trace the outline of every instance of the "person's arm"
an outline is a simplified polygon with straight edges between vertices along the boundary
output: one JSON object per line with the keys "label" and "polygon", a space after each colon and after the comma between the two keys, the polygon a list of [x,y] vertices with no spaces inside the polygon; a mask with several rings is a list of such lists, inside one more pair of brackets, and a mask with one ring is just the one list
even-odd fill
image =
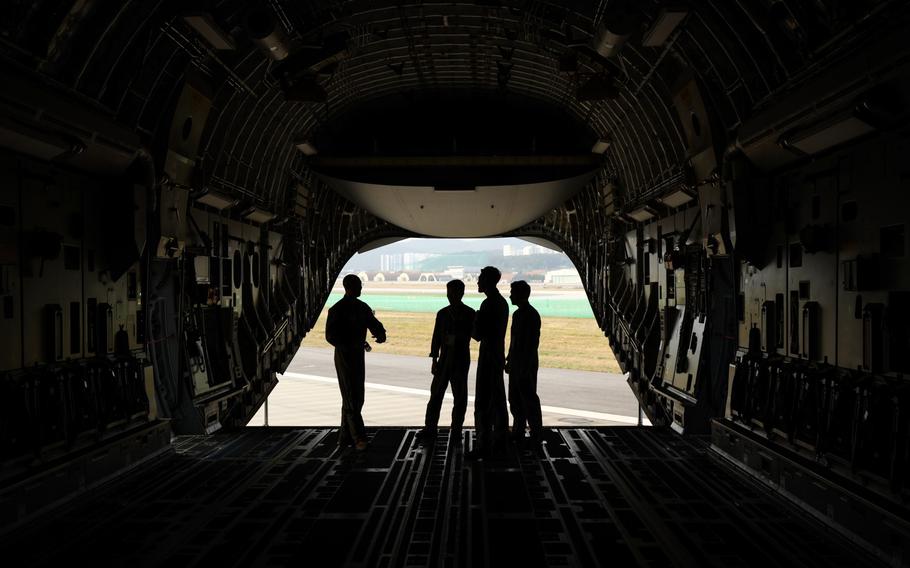
{"label": "person's arm", "polygon": [[431,342],[431,348],[430,357],[432,357],[431,371],[434,375],[437,370],[437,363],[443,335],[444,332],[443,327],[444,327],[443,312],[439,311],[436,316]]}
{"label": "person's arm", "polygon": [[384,343],[386,340],[386,330],[376,317],[371,309],[365,304],[363,305],[366,306],[367,320],[367,327],[375,339],[377,343]]}
{"label": "person's arm", "polygon": [[482,341],[486,333],[485,327],[486,323],[485,311],[484,308],[486,301],[484,301],[475,315],[472,327],[471,336],[474,339],[478,341]]}
{"label": "person's arm", "polygon": [[336,346],[338,339],[336,331],[337,323],[337,316],[335,310],[330,308],[328,312],[325,329],[325,340],[331,345]]}
{"label": "person's arm", "polygon": [[[513,353],[520,358],[523,341],[521,335],[523,331],[520,314],[517,311],[512,317],[512,326],[510,332],[510,338],[508,350],[505,361],[504,370],[509,375],[513,365]],[[518,362],[520,366],[521,361]]]}
{"label": "person's arm", "polygon": [[529,347],[536,355],[539,347],[541,331],[541,320],[539,314],[535,314],[529,334]]}

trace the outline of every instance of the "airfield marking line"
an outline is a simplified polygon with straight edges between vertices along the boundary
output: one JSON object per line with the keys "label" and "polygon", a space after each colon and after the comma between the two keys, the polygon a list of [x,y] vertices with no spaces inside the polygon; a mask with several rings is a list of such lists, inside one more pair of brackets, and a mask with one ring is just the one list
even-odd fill
{"label": "airfield marking line", "polygon": [[[541,410],[548,413],[564,415],[629,424],[638,424],[638,417],[627,416],[554,406],[542,405]],[[432,393],[428,390],[400,386],[366,382],[365,387],[376,390],[381,390],[426,397]],[[337,378],[292,372],[287,372],[280,376],[333,384],[337,384]],[[453,399],[451,393],[446,392],[444,396],[448,399]],[[471,402],[476,398],[470,394],[467,399]]]}

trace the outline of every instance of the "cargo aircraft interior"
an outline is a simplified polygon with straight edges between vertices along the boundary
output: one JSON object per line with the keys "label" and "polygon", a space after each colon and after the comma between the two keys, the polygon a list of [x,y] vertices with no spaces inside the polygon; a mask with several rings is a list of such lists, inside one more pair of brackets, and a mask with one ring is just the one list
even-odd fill
{"label": "cargo aircraft interior", "polygon": [[[174,566],[722,566],[909,566],[910,544],[910,3],[903,0],[196,0],[6,0],[0,7],[0,552],[5,565]],[[461,444],[418,445],[415,424],[369,428],[369,449],[356,455],[337,447],[338,426],[248,427],[313,327],[344,264],[357,253],[410,237],[476,238],[515,236],[564,251],[578,270],[602,336],[652,427],[546,428],[542,456],[511,452],[497,460],[466,461],[475,431],[466,428]]]}

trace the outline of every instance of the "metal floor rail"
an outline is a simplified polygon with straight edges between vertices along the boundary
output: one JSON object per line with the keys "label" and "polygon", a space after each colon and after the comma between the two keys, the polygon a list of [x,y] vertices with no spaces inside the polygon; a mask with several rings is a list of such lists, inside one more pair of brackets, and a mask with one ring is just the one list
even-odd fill
{"label": "metal floor rail", "polygon": [[9,535],[0,545],[1,558],[21,558],[24,565],[161,566],[367,566],[372,567],[531,566],[876,566],[875,561],[772,493],[710,456],[706,438],[685,437],[657,428],[612,427],[548,429],[543,459],[522,455],[513,448],[502,459],[473,463],[463,460],[463,449],[469,449],[473,432],[466,430],[464,447],[448,445],[444,429],[433,451],[415,445],[413,428],[370,428],[371,447],[361,456],[335,449],[336,428],[250,428],[228,435],[177,437],[174,452]]}

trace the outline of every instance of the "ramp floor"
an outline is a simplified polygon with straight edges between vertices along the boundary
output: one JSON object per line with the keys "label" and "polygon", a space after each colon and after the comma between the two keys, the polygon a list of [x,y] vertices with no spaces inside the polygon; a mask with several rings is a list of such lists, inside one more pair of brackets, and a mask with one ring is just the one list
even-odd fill
{"label": "ramp floor", "polygon": [[470,448],[473,432],[465,431],[463,444],[449,444],[444,429],[434,449],[417,446],[413,428],[370,428],[371,446],[362,455],[336,449],[337,430],[326,428],[272,428],[249,428],[233,434],[175,438],[173,452],[6,536],[0,545],[4,559],[21,558],[21,565],[159,566],[367,566],[372,567],[449,566],[726,566],[876,566],[876,562],[813,519],[710,455],[706,441],[655,428],[617,427],[548,429],[543,457],[522,454],[512,446],[502,458],[475,463],[465,461],[462,450]]}

